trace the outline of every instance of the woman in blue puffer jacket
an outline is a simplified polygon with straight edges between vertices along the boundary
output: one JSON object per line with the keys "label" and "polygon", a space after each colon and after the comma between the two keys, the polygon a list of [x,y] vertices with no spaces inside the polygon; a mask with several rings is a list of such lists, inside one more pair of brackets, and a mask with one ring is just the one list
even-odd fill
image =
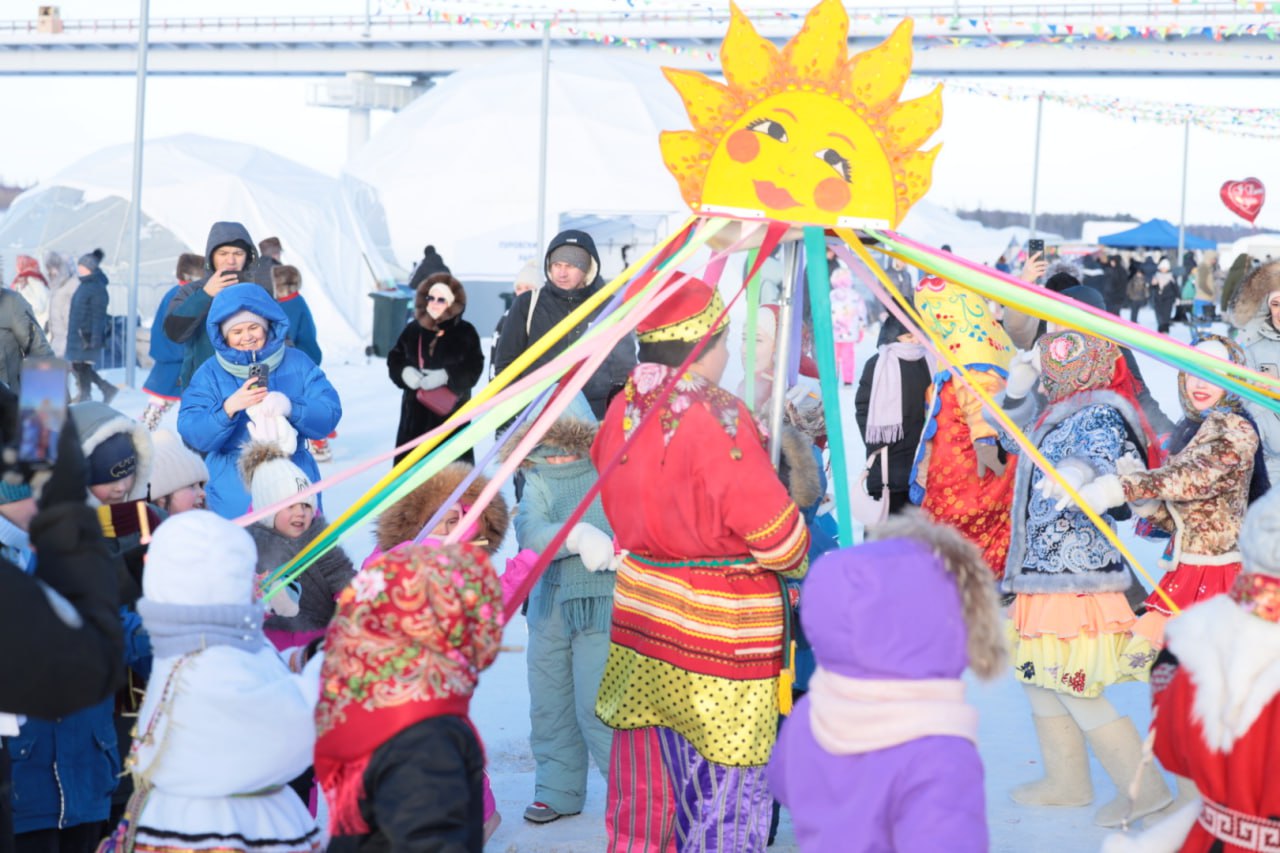
{"label": "woman in blue puffer jacket", "polygon": [[[210,477],[206,490],[208,508],[226,518],[236,518],[249,510],[250,496],[236,468],[242,446],[252,439],[276,440],[312,482],[320,480],[318,468],[303,439],[323,439],[335,428],[342,414],[337,393],[323,372],[305,353],[286,345],[287,318],[274,299],[256,284],[243,284],[226,288],[214,298],[205,325],[216,356],[199,367],[183,395],[178,420],[178,432],[191,447],[205,454]],[[257,364],[269,370],[265,387],[256,387],[251,372]]]}

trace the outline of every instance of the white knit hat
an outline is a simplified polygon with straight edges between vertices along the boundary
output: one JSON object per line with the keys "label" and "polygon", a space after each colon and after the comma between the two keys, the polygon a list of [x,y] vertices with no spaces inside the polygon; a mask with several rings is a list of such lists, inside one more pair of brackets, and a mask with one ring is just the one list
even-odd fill
{"label": "white knit hat", "polygon": [[[249,489],[253,508],[258,511],[296,495],[313,485],[306,474],[291,461],[275,443],[256,441],[246,445],[242,451],[239,463],[240,472]],[[317,505],[316,496],[311,495],[297,499],[296,503],[305,503],[314,509]],[[272,518],[265,518],[260,523],[271,527]]]}
{"label": "white knit hat", "polygon": [[144,598],[157,603],[191,605],[232,604],[247,605],[254,603],[257,556],[255,544],[247,532],[237,525],[209,511],[193,510],[170,517],[156,528],[148,548],[142,582]]}
{"label": "white knit hat", "polygon": [[210,478],[205,462],[199,455],[187,448],[177,434],[168,430],[156,430],[152,435],[152,469],[150,481],[150,494],[152,501],[172,494],[184,487],[199,483],[207,483]]}
{"label": "white knit hat", "polygon": [[247,309],[242,309],[224,320],[219,326],[219,330],[224,337],[229,329],[240,323],[248,321],[254,321],[264,329],[268,329],[269,324],[262,316]]}
{"label": "white knit hat", "polygon": [[1244,571],[1253,573],[1280,576],[1280,489],[1273,485],[1269,491],[1250,506],[1245,515],[1239,537],[1238,546],[1242,554]]}

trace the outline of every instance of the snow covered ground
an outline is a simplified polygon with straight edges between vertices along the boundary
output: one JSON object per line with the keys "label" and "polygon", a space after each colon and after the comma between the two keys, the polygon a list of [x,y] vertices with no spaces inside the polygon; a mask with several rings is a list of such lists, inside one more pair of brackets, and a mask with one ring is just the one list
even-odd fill
{"label": "snow covered ground", "polygon": [[[604,850],[604,781],[596,774],[591,778],[584,813],[536,827],[520,817],[533,796],[533,761],[528,745],[528,694],[524,652],[528,637],[524,619],[517,616],[507,627],[504,642],[509,649],[482,676],[472,707],[472,716],[485,742],[494,794],[504,821],[486,848],[492,851],[584,851]],[[1114,788],[1094,761],[1095,807],[1062,809],[1017,807],[1007,796],[1008,788],[1039,776],[1039,754],[1026,701],[1011,673],[988,685],[970,679],[969,699],[981,712],[979,744],[986,770],[987,810],[993,851],[1034,851],[1050,853],[1096,850],[1106,833],[1091,822],[1095,808],[1113,797]],[[344,410],[332,462],[320,467],[329,476],[391,448],[397,425],[400,393],[387,378],[384,364],[376,359],[361,363],[325,367],[341,396]],[[1175,370],[1139,354],[1140,365],[1154,396],[1173,420],[1180,418]],[[1127,684],[1108,689],[1106,696],[1144,732],[1150,721],[1147,685]],[[330,517],[345,509],[391,467],[388,463],[325,492],[323,498]],[[841,390],[841,404],[853,466],[864,457],[853,418],[853,387]],[[1154,575],[1161,545],[1133,538],[1131,523],[1121,526],[1126,541],[1147,570]],[[358,564],[371,549],[371,534],[365,528],[350,535],[342,544]],[[114,404],[131,417],[142,413],[146,399],[142,392],[124,389]],[[785,811],[778,840],[771,851],[798,851]],[[875,344],[874,328],[857,350],[859,375]],[[516,551],[513,531],[508,537],[496,563],[500,568]],[[1154,316],[1146,309],[1139,319],[1154,329]],[[176,430],[176,412],[168,413],[164,426]],[[1173,335],[1186,341],[1187,328],[1177,325]],[[113,381],[122,382],[122,370],[108,373]]]}

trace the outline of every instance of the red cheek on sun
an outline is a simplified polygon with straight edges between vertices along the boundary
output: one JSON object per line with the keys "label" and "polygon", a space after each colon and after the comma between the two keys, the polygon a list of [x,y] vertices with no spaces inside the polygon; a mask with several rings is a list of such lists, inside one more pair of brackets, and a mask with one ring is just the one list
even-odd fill
{"label": "red cheek on sun", "polygon": [[822,180],[816,187],[814,191],[814,203],[820,209],[833,212],[841,210],[847,206],[851,198],[851,188],[849,184],[840,178],[833,177]]}
{"label": "red cheek on sun", "polygon": [[749,162],[755,159],[759,152],[759,134],[745,129],[734,132],[728,139],[726,145],[726,150],[731,159],[741,163]]}

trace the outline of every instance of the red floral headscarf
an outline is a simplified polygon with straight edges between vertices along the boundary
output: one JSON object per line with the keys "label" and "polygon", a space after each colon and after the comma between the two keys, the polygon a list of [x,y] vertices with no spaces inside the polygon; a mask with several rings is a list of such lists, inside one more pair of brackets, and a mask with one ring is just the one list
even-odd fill
{"label": "red floral headscarf", "polygon": [[465,716],[479,675],[497,656],[503,626],[501,586],[485,551],[469,545],[407,546],[385,554],[363,568],[341,594],[326,638],[320,697],[316,712],[317,736],[315,770],[330,807],[332,834],[363,834],[370,830],[359,814],[359,801],[364,797],[363,776],[373,751],[395,734],[424,719],[445,715]]}

